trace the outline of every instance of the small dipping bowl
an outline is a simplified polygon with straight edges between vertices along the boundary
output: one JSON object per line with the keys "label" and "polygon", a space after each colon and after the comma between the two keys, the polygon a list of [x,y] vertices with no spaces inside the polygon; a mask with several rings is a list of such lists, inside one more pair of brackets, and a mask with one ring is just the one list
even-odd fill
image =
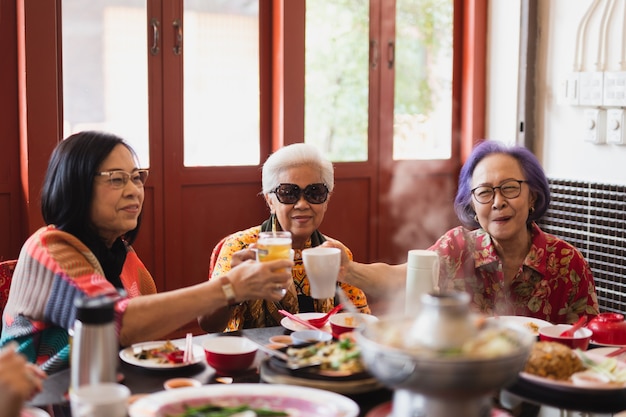
{"label": "small dipping bowl", "polygon": [[195,387],[199,387],[202,385],[200,381],[192,378],[184,378],[172,378],[165,381],[163,385],[165,390],[171,390],[180,388]]}
{"label": "small dipping bowl", "polygon": [[293,344],[294,342],[291,336],[287,335],[277,335],[269,338],[269,340],[270,344],[274,344],[286,346]]}
{"label": "small dipping bowl", "polygon": [[333,335],[336,339],[341,334],[354,331],[359,327],[370,323],[378,321],[378,318],[372,315],[367,314],[344,312],[346,313],[338,313],[331,316],[329,320]]}
{"label": "small dipping bowl", "polygon": [[291,337],[295,345],[316,343],[319,342],[328,341],[332,339],[332,335],[327,332],[319,330],[309,330],[294,331],[292,334],[291,332]]}
{"label": "small dipping bowl", "polygon": [[573,349],[587,350],[593,333],[592,331],[584,327],[576,331],[573,337],[559,336],[564,331],[569,329],[573,326],[569,324],[557,324],[559,325],[546,326],[539,329],[539,340],[544,341],[558,342]]}

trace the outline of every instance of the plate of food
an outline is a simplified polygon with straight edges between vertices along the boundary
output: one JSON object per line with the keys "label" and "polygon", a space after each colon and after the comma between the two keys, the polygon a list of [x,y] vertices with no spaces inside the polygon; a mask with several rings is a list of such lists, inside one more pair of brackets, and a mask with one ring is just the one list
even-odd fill
{"label": "plate of food", "polygon": [[319,377],[352,377],[365,373],[365,366],[361,360],[360,349],[353,338],[346,334],[338,340],[333,340],[310,343],[305,345],[291,346],[279,349],[285,353],[296,364],[320,363],[320,366],[310,367],[303,367],[299,369],[290,369],[286,362],[277,357],[273,356],[269,359],[275,366],[283,368],[294,374],[299,374],[304,376]]}
{"label": "plate of food", "polygon": [[535,335],[539,336],[539,329],[543,327],[553,325],[550,322],[543,320],[531,317],[523,316],[497,316],[493,317],[489,317],[489,320],[501,320],[507,323],[511,323],[526,328]]}
{"label": "plate of food", "polygon": [[185,347],[185,340],[177,341],[163,340],[165,341],[153,341],[135,344],[120,351],[119,356],[121,360],[129,364],[145,368],[156,369],[169,369],[185,367],[197,364],[203,361],[205,357],[204,349],[198,345],[193,345],[193,355],[192,360],[188,363],[183,363],[182,359]]}
{"label": "plate of food", "polygon": [[184,417],[200,415],[199,411],[206,410],[224,411],[223,415],[232,415],[228,412],[242,413],[249,411],[254,415],[296,417],[357,417],[360,409],[354,401],[342,395],[328,391],[307,387],[284,385],[239,383],[230,385],[207,385],[196,388],[184,388],[168,391],[161,391],[142,398],[133,403],[129,408],[129,417]]}
{"label": "plate of food", "polygon": [[575,392],[580,391],[599,391],[626,390],[626,364],[616,359],[597,354],[590,351],[573,350],[568,347],[556,342],[536,342],[532,349],[524,370],[520,373],[520,377],[546,387],[553,388],[558,390]]}
{"label": "plate of food", "polygon": [[[295,331],[305,330],[309,329],[305,326],[296,322],[288,317],[284,317],[281,321],[281,325],[288,330]],[[299,313],[294,315],[303,320],[308,320],[310,319],[323,317],[326,314],[317,312],[310,312],[306,313]],[[331,328],[328,322],[325,326],[320,329],[324,331],[331,332]]]}
{"label": "plate of food", "polygon": [[[339,340],[323,341],[305,345],[291,346],[279,349],[290,358],[290,363],[303,363],[304,367],[297,369],[292,369],[283,359],[273,356],[262,362],[260,369],[260,377],[263,382],[287,384],[319,388],[343,394],[353,394],[371,391],[379,388],[383,385],[367,371],[361,359],[360,350],[350,332],[341,335]],[[315,366],[305,366],[310,363],[319,364]]]}

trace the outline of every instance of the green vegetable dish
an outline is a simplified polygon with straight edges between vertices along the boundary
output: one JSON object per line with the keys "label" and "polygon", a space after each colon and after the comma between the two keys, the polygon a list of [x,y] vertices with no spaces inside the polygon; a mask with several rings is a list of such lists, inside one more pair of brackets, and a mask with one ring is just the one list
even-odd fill
{"label": "green vegetable dish", "polygon": [[211,404],[207,404],[202,406],[192,407],[185,406],[185,410],[183,413],[169,416],[167,417],[228,417],[241,415],[242,416],[270,417],[275,417],[288,416],[288,413],[281,411],[276,411],[264,408],[252,408],[248,405],[244,405],[227,407],[219,406]]}

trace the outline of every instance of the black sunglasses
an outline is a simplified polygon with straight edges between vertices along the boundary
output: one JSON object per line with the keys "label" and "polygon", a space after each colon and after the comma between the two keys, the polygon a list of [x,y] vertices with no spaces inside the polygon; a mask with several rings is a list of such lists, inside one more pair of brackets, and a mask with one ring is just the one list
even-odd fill
{"label": "black sunglasses", "polygon": [[269,193],[274,193],[281,204],[294,204],[298,202],[303,194],[306,201],[312,204],[322,204],[327,200],[329,192],[328,187],[322,183],[309,184],[303,190],[296,184],[282,183]]}

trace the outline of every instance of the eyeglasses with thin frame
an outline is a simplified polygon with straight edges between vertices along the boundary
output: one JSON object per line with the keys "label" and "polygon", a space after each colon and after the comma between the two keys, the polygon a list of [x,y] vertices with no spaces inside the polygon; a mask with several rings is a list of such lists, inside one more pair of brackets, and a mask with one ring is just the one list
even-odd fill
{"label": "eyeglasses with thin frame", "polygon": [[112,188],[116,189],[120,189],[126,186],[129,180],[136,186],[140,188],[143,188],[149,174],[149,170],[145,169],[134,170],[131,174],[122,170],[114,170],[110,171],[98,172],[94,175],[99,176],[108,176],[108,180]]}
{"label": "eyeglasses with thin frame", "polygon": [[283,204],[296,204],[300,199],[303,194],[305,199],[305,200],[312,204],[322,204],[327,200],[329,193],[327,185],[323,183],[316,183],[307,185],[304,189],[295,184],[283,183],[270,192],[275,194],[279,202]]}
{"label": "eyeglasses with thin frame", "polygon": [[517,198],[521,193],[521,184],[528,181],[522,180],[507,180],[500,185],[495,187],[487,186],[479,186],[471,190],[471,194],[478,203],[485,204],[492,202],[495,196],[495,190],[499,188],[501,196],[508,199]]}

